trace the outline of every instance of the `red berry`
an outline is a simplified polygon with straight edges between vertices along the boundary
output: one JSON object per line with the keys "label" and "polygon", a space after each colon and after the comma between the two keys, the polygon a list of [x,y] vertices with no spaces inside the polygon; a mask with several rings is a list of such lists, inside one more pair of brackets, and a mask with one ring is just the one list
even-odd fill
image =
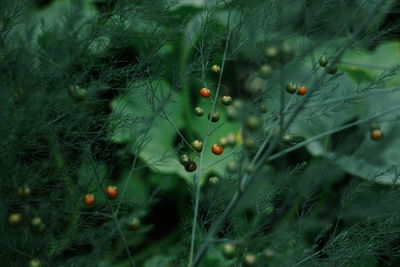
{"label": "red berry", "polygon": [[210,97],[211,93],[211,91],[207,88],[201,88],[199,92],[202,97],[206,98]]}
{"label": "red berry", "polygon": [[307,88],[303,86],[304,87],[299,87],[298,91],[297,92],[298,95],[305,95],[307,92]]}
{"label": "red berry", "polygon": [[106,193],[108,198],[111,200],[113,200],[117,198],[118,194],[118,188],[115,186],[110,186],[112,185],[108,186],[105,190]]}
{"label": "red berry", "polygon": [[86,204],[84,205],[91,206],[95,203],[95,196],[93,194],[89,193],[85,195],[83,201]]}
{"label": "red berry", "polygon": [[224,149],[223,148],[220,144],[214,144],[211,149],[214,154],[218,155],[222,154]]}

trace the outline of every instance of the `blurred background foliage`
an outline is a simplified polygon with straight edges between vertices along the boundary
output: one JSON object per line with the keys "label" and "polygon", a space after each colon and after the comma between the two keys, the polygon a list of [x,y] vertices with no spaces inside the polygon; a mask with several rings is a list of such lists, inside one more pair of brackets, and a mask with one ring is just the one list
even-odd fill
{"label": "blurred background foliage", "polygon": [[[179,154],[191,152],[176,130],[189,140],[203,139],[208,123],[206,116],[198,117],[192,111],[196,105],[210,111],[211,105],[198,97],[198,89],[207,84],[214,89],[218,83],[218,76],[208,71],[210,65],[221,64],[228,27],[237,27],[231,38],[236,57],[228,58],[222,78],[222,93],[231,95],[235,101],[232,109],[217,108],[222,122],[216,135],[211,135],[206,151],[223,136],[233,135],[237,144],[242,146],[244,117],[230,118],[236,107],[238,114],[258,111],[261,102],[266,104],[269,113],[260,115],[266,127],[280,108],[279,93],[283,83],[277,74],[270,79],[263,77],[260,68],[265,62],[265,48],[271,46],[284,50],[287,46],[298,60],[291,65],[272,65],[272,72],[277,73],[280,67],[291,80],[299,80],[308,85],[309,74],[326,48],[332,54],[369,13],[374,1],[348,1],[270,1],[276,12],[270,12],[265,2],[255,0],[222,2],[214,7],[214,1],[192,0],[179,1],[37,0],[32,2],[4,1],[2,8],[20,13],[15,21],[2,14],[2,30],[10,26],[11,32],[2,41],[1,85],[2,113],[2,159],[1,214],[3,219],[0,257],[11,266],[27,266],[33,258],[39,258],[45,266],[130,266],[113,219],[102,216],[109,204],[98,184],[113,184],[126,191],[121,200],[121,225],[137,266],[186,266],[192,213],[192,173],[188,173],[179,162]],[[385,139],[375,143],[369,139],[369,125],[359,125],[323,138],[268,164],[258,176],[269,178],[256,180],[235,212],[234,220],[223,232],[227,238],[241,237],[244,243],[239,252],[262,253],[260,247],[271,248],[276,255],[260,262],[258,266],[292,266],[318,251],[318,261],[306,261],[304,265],[328,265],[337,262],[345,266],[398,266],[400,247],[397,178],[400,139],[396,138],[400,130],[398,117],[379,120]],[[329,89],[312,97],[310,106],[288,130],[301,141],[399,104],[400,75],[397,71],[400,60],[399,17],[400,1],[386,5],[386,15],[373,17],[378,34],[372,36],[366,30],[364,38],[345,54],[338,65],[340,76],[324,85]],[[235,189],[235,181],[244,171],[247,161],[228,146],[223,153],[233,153],[240,164],[238,171],[229,171],[232,158],[223,159],[211,153],[204,153],[204,166],[209,166],[203,174],[204,197],[200,217],[217,216],[223,209],[226,199]],[[45,233],[31,233],[30,227],[10,229],[5,219],[15,209],[29,218],[39,215],[46,223]],[[240,266],[240,260],[225,260],[216,245],[204,260],[203,266]],[[95,211],[82,207],[81,199],[85,192],[94,192],[98,205]],[[15,196],[16,187],[27,184],[33,191],[31,199],[21,199]],[[223,191],[206,184],[209,176],[224,178]],[[140,218],[141,226],[138,231],[127,231],[125,225],[131,218]],[[72,86],[85,89],[84,102],[67,90]],[[360,96],[346,102],[338,99],[356,93]],[[324,105],[326,99],[337,100],[336,104]],[[273,88],[265,94],[260,93],[263,87]],[[227,25],[227,16],[232,16],[233,25]],[[368,237],[369,229],[380,234]],[[201,66],[205,61],[207,65],[206,74]],[[294,144],[280,144],[282,149]]]}

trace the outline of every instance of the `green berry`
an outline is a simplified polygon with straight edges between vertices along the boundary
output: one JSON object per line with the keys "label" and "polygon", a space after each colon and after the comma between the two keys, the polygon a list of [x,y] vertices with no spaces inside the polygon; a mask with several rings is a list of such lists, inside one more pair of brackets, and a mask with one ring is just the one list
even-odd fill
{"label": "green berry", "polygon": [[328,63],[328,58],[326,54],[323,54],[319,60],[319,65],[322,67],[326,67]]}
{"label": "green berry", "polygon": [[231,243],[227,243],[223,245],[222,250],[222,255],[227,259],[231,259],[235,258],[237,253],[237,249],[235,245]]}
{"label": "green berry", "polygon": [[272,60],[271,61],[276,59],[278,55],[278,51],[277,47],[273,46],[268,46],[270,47],[267,47],[265,51],[265,55],[268,60]]}
{"label": "green berry", "polygon": [[259,70],[261,76],[265,78],[268,78],[272,76],[273,74],[273,70],[271,66],[267,64],[265,64],[261,66]]}
{"label": "green berry", "polygon": [[274,257],[275,253],[275,252],[270,249],[268,249],[268,248],[264,250],[263,253],[264,257],[268,259],[270,259]]}
{"label": "green berry", "polygon": [[69,91],[70,96],[77,102],[81,102],[85,100],[87,97],[87,90],[81,87],[74,85],[76,86],[70,86]]}
{"label": "green berry", "polygon": [[325,68],[325,69],[327,73],[332,75],[336,74],[336,73],[338,69],[336,65],[334,65],[328,64]]}
{"label": "green berry", "polygon": [[139,229],[141,224],[141,222],[139,218],[135,217],[131,219],[128,225],[130,230],[135,231]]}
{"label": "green berry", "polygon": [[252,115],[248,117],[245,123],[245,126],[250,130],[256,130],[261,126],[261,122],[259,118],[256,116],[254,115]]}
{"label": "green berry", "polygon": [[227,138],[228,144],[226,145],[233,146],[236,144],[236,140],[235,133],[229,133],[226,138]]}
{"label": "green berry", "polygon": [[8,222],[11,226],[15,227],[21,225],[23,220],[22,215],[19,213],[11,213],[8,218]]}
{"label": "green berry", "polygon": [[198,152],[201,152],[203,145],[203,143],[201,141],[197,140],[196,140],[191,143],[193,144],[191,144],[193,149]]}
{"label": "green berry", "polygon": [[247,267],[254,266],[255,266],[255,265],[257,261],[256,255],[255,255],[251,253],[247,254],[243,257],[243,266]]}
{"label": "green berry", "polygon": [[18,187],[16,191],[17,196],[23,198],[29,197],[31,194],[31,190],[28,186],[24,185],[25,186]]}
{"label": "green berry", "polygon": [[221,98],[221,102],[224,106],[228,106],[232,104],[232,98],[229,96],[222,96]]}
{"label": "green berry", "polygon": [[209,184],[214,185],[214,186],[218,184],[219,182],[219,178],[215,176],[211,177],[208,179]]}
{"label": "green berry", "polygon": [[228,144],[228,138],[227,137],[224,137],[220,138],[218,142],[222,147],[226,147]]}
{"label": "green berry", "polygon": [[196,107],[194,110],[195,115],[201,117],[204,113],[204,109],[200,107]]}
{"label": "green berry", "polygon": [[31,259],[29,263],[29,267],[40,267],[42,266],[42,262],[38,259]]}
{"label": "green berry", "polygon": [[288,93],[293,94],[297,91],[297,85],[293,82],[288,82],[290,83],[286,84],[285,88]]}
{"label": "green berry", "polygon": [[221,70],[220,66],[216,65],[214,65],[210,68],[211,72],[212,72],[216,74],[219,74]]}
{"label": "green berry", "polygon": [[243,144],[245,149],[251,151],[255,149],[256,147],[256,143],[254,139],[250,137],[245,139]]}
{"label": "green berry", "polygon": [[38,232],[43,232],[45,228],[45,226],[40,217],[38,216],[34,217],[31,221],[31,224],[34,230]]}
{"label": "green berry", "polygon": [[239,168],[238,164],[234,161],[230,161],[227,165],[227,168],[228,172],[232,173],[236,173],[239,169]]}
{"label": "green berry", "polygon": [[211,117],[211,119],[212,122],[216,122],[219,121],[219,114],[220,113],[216,112],[211,113],[213,114],[209,113],[208,116],[209,121]]}
{"label": "green berry", "polygon": [[186,154],[182,154],[179,159],[180,163],[185,166],[189,164],[191,161],[190,157]]}

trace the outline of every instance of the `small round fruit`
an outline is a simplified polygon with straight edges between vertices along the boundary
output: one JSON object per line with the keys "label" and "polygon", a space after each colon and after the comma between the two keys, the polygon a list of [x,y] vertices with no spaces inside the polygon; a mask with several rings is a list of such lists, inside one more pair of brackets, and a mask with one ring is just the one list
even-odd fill
{"label": "small round fruit", "polygon": [[70,96],[77,102],[79,102],[84,101],[87,97],[87,90],[78,86],[70,86],[69,91]]}
{"label": "small round fruit", "polygon": [[213,65],[211,68],[211,72],[216,73],[214,74],[219,74],[221,70],[220,66],[216,65]]}
{"label": "small round fruit", "polygon": [[243,266],[247,267],[251,266],[255,266],[255,265],[257,261],[256,255],[255,255],[251,253],[247,254],[243,257]]}
{"label": "small round fruit", "polygon": [[214,186],[218,184],[219,182],[219,178],[215,176],[211,177],[208,179],[209,184]]}
{"label": "small round fruit", "polygon": [[38,259],[31,259],[29,263],[29,267],[40,267],[42,266],[42,262]]}
{"label": "small round fruit", "polygon": [[319,60],[319,65],[322,67],[326,67],[328,63],[328,58],[326,54],[323,54]]}
{"label": "small round fruit", "polygon": [[138,230],[141,224],[141,222],[139,218],[135,217],[129,222],[129,229],[133,231],[134,231]]}
{"label": "small round fruit", "polygon": [[297,91],[297,85],[293,82],[288,82],[290,83],[286,84],[285,89],[288,93],[293,94]]}
{"label": "small round fruit", "polygon": [[283,139],[283,141],[289,144],[293,143],[294,139],[294,136],[288,133],[287,133],[282,137]]}
{"label": "small round fruit", "polygon": [[17,196],[22,198],[29,197],[31,194],[31,189],[27,186],[20,186],[22,187],[18,187],[16,191]]}
{"label": "small round fruit", "polygon": [[222,255],[227,259],[231,259],[235,258],[237,253],[237,249],[235,245],[231,243],[227,243],[223,245],[222,250]]}
{"label": "small round fruit", "polygon": [[236,120],[238,117],[238,112],[236,108],[232,107],[228,107],[226,110],[227,119],[231,121],[234,120]]}
{"label": "small round fruit", "polygon": [[261,122],[259,118],[257,116],[253,115],[252,115],[248,117],[246,121],[246,127],[250,130],[256,130],[261,126]]}
{"label": "small round fruit", "polygon": [[214,144],[211,149],[214,154],[217,155],[218,155],[222,154],[224,149],[223,148],[220,144]]}
{"label": "small round fruit", "polygon": [[224,147],[228,146],[228,141],[227,137],[223,137],[219,139],[218,143],[223,147]]}
{"label": "small round fruit", "polygon": [[287,62],[293,59],[294,55],[294,51],[291,45],[285,43],[285,44],[282,45],[280,53],[281,55],[281,59],[283,62]]}
{"label": "small round fruit", "polygon": [[201,117],[204,113],[204,109],[200,107],[196,107],[194,110],[195,115]]}
{"label": "small round fruit", "polygon": [[203,143],[201,141],[197,140],[196,140],[194,141],[193,141],[191,145],[192,145],[192,147],[195,151],[200,152],[202,151]]}
{"label": "small round fruit", "polygon": [[239,168],[238,164],[234,161],[230,161],[227,166],[227,168],[228,172],[232,173],[236,173],[239,169]]}
{"label": "small round fruit", "polygon": [[21,225],[23,220],[22,215],[19,213],[11,213],[8,218],[8,222],[11,226],[15,227]]}
{"label": "small round fruit", "polygon": [[272,60],[276,59],[278,55],[278,49],[274,46],[270,46],[266,48],[265,53],[267,59]]}
{"label": "small round fruit", "polygon": [[38,232],[43,232],[45,228],[45,226],[40,217],[39,216],[35,216],[31,221],[31,224],[34,230]]}
{"label": "small round fruit", "polygon": [[259,70],[261,76],[265,78],[268,78],[272,76],[273,72],[273,70],[271,66],[267,64],[265,64],[261,66]]}
{"label": "small round fruit", "polygon": [[95,202],[95,198],[94,194],[89,193],[85,195],[83,199],[84,204],[87,206],[93,206]]}
{"label": "small round fruit", "polygon": [[205,98],[209,98],[211,94],[211,91],[207,88],[201,88],[199,92],[201,96]]}
{"label": "small round fruit", "polygon": [[260,112],[263,113],[267,113],[268,110],[266,105],[262,104],[261,104],[260,108]]}
{"label": "small round fruit", "polygon": [[250,137],[248,138],[246,138],[243,143],[245,149],[251,151],[255,149],[256,147],[256,143],[254,139]]}
{"label": "small round fruit", "polygon": [[307,92],[307,88],[303,86],[301,88],[300,86],[297,92],[297,95],[305,95]]}
{"label": "small round fruit", "polygon": [[221,102],[224,106],[228,106],[232,104],[232,98],[229,96],[222,96],[221,98]]}
{"label": "small round fruit", "polygon": [[186,154],[182,154],[179,159],[180,163],[184,166],[188,165],[191,161],[190,157]]}
{"label": "small round fruit", "polygon": [[187,165],[185,166],[185,170],[188,172],[194,172],[197,168],[197,164],[193,161],[192,161]]}
{"label": "small round fruit", "polygon": [[105,191],[107,195],[108,199],[113,200],[117,198],[119,192],[117,187],[115,186],[109,185],[105,190]]}
{"label": "small round fruit", "polygon": [[213,112],[212,114],[210,113],[208,114],[208,118],[210,121],[210,117],[212,122],[216,122],[220,120],[219,119],[220,117],[218,112]]}
{"label": "small round fruit", "polygon": [[336,74],[336,73],[338,69],[336,65],[334,65],[328,64],[325,68],[325,69],[327,73],[332,75]]}
{"label": "small round fruit", "polygon": [[275,253],[275,252],[270,249],[269,250],[268,248],[264,250],[263,253],[265,258],[270,259],[274,257]]}
{"label": "small round fruit", "polygon": [[383,138],[384,136],[383,131],[379,129],[374,129],[376,130],[372,130],[370,133],[370,138],[375,141],[377,141]]}
{"label": "small round fruit", "polygon": [[229,133],[226,138],[227,138],[228,144],[230,146],[234,146],[236,143],[236,138],[235,133]]}

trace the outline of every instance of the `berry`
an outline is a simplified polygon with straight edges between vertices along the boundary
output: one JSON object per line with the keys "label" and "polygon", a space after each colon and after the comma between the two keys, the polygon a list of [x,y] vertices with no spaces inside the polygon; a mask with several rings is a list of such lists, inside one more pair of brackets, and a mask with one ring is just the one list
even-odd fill
{"label": "berry", "polygon": [[281,49],[281,59],[283,62],[287,62],[293,59],[294,55],[294,51],[292,47],[288,44],[283,44],[282,48]]}
{"label": "berry", "polygon": [[29,267],[40,267],[42,266],[42,262],[38,259],[31,259],[29,263]]}
{"label": "berry", "polygon": [[78,86],[70,86],[69,91],[70,96],[77,102],[81,102],[85,100],[87,97],[87,90]]}
{"label": "berry", "polygon": [[268,109],[267,111],[267,106],[263,104],[260,106],[260,112],[263,113],[267,113]]}
{"label": "berry", "polygon": [[219,178],[215,176],[211,177],[208,179],[209,184],[213,185],[217,185],[219,182]]}
{"label": "berry", "polygon": [[221,102],[224,106],[228,106],[232,104],[232,98],[229,96],[222,96],[221,98]]}
{"label": "berry", "polygon": [[25,186],[18,187],[16,191],[17,196],[22,198],[29,197],[31,194],[31,189],[27,186],[23,185]]}
{"label": "berry", "polygon": [[31,224],[34,230],[38,232],[43,232],[45,228],[45,226],[40,217],[38,216],[34,217],[31,221]]}
{"label": "berry", "polygon": [[323,54],[319,60],[319,65],[322,67],[326,67],[328,63],[328,58],[326,54]]}
{"label": "berry", "polygon": [[193,161],[192,161],[187,165],[185,166],[185,170],[188,172],[194,172],[197,168],[197,166],[195,162]]}
{"label": "berry", "polygon": [[278,55],[278,50],[275,46],[271,46],[266,48],[265,53],[267,59],[272,60],[276,59]]}
{"label": "berry", "polygon": [[221,70],[220,66],[216,65],[213,65],[211,68],[211,72],[216,73],[214,74],[219,74]]}
{"label": "berry", "polygon": [[261,66],[259,70],[261,76],[265,78],[268,78],[272,76],[273,72],[273,70],[270,65],[266,64],[265,64]]}
{"label": "berry", "polygon": [[214,144],[211,149],[212,151],[215,155],[219,155],[223,153],[223,149],[224,150],[222,146],[218,144]]}
{"label": "berry", "polygon": [[191,161],[190,157],[186,154],[182,154],[179,159],[180,163],[185,166],[189,164]]}
{"label": "berry", "polygon": [[202,151],[203,143],[201,141],[197,140],[196,140],[194,141],[193,141],[191,145],[192,145],[192,147],[195,151],[200,152]]}
{"label": "berry", "polygon": [[211,93],[211,91],[207,88],[201,88],[199,92],[202,97],[206,98],[210,97]]}
{"label": "berry", "polygon": [[226,112],[227,116],[227,119],[232,121],[233,120],[237,119],[238,117],[238,112],[236,108],[232,107],[228,107],[226,110],[227,114]]}
{"label": "berry", "polygon": [[237,172],[239,169],[238,164],[234,161],[230,161],[227,166],[227,168],[228,172],[233,173]]}
{"label": "berry", "polygon": [[246,254],[243,258],[243,266],[247,267],[252,266],[254,266],[255,265],[257,260],[256,259],[256,255],[249,253],[251,254]]}
{"label": "berry", "polygon": [[212,122],[216,122],[219,121],[219,114],[220,113],[216,112],[211,113],[213,114],[209,113],[208,116],[209,121],[211,117],[211,119]]}
{"label": "berry", "polygon": [[222,147],[226,147],[228,144],[228,139],[225,137],[221,137],[223,138],[220,138],[218,142]]}
{"label": "berry", "polygon": [[138,230],[141,224],[141,222],[139,218],[135,217],[129,222],[129,226],[128,224],[130,230],[134,231]]}
{"label": "berry", "polygon": [[288,133],[286,133],[283,137],[283,139],[286,143],[291,144],[292,144],[294,140],[294,136]]}
{"label": "berry", "polygon": [[250,151],[255,149],[256,147],[256,143],[254,139],[250,137],[251,138],[247,138],[245,139],[243,144],[245,149]]}
{"label": "berry", "polygon": [[204,113],[204,109],[200,107],[196,107],[194,110],[195,115],[199,116],[200,118]]}
{"label": "berry", "polygon": [[83,201],[85,205],[89,206],[93,206],[95,202],[95,198],[94,194],[89,193],[85,195]]}
{"label": "berry", "polygon": [[227,259],[232,259],[236,257],[237,249],[235,245],[230,243],[226,243],[228,244],[224,244],[224,246],[222,248],[222,255]]}
{"label": "berry", "polygon": [[254,130],[258,129],[261,125],[261,121],[260,120],[257,116],[251,115],[253,116],[249,116],[246,121],[246,127],[250,130]]}
{"label": "berry", "polygon": [[8,218],[8,222],[11,226],[15,227],[21,225],[22,223],[22,219],[23,221],[22,215],[19,213],[11,213]]}
{"label": "berry", "polygon": [[235,133],[229,133],[226,138],[227,138],[228,144],[230,146],[234,146],[236,143],[236,138]]}
{"label": "berry", "polygon": [[325,68],[325,69],[327,73],[332,75],[336,73],[337,71],[338,70],[336,65],[328,64]]}
{"label": "berry", "polygon": [[300,86],[297,92],[297,95],[305,95],[307,92],[307,88],[303,86],[301,88]]}
{"label": "berry", "polygon": [[293,94],[297,91],[297,85],[293,82],[288,82],[290,83],[286,84],[285,88],[288,93]]}
{"label": "berry", "polygon": [[113,200],[117,198],[118,194],[118,188],[115,186],[109,185],[111,186],[108,186],[105,190],[106,193],[108,198],[111,200]]}
{"label": "berry", "polygon": [[376,130],[372,130],[370,133],[370,138],[375,141],[377,141],[383,138],[384,136],[383,131],[379,129],[374,129]]}
{"label": "berry", "polygon": [[263,253],[265,257],[265,258],[270,259],[274,257],[275,253],[275,252],[270,249],[265,249]]}

